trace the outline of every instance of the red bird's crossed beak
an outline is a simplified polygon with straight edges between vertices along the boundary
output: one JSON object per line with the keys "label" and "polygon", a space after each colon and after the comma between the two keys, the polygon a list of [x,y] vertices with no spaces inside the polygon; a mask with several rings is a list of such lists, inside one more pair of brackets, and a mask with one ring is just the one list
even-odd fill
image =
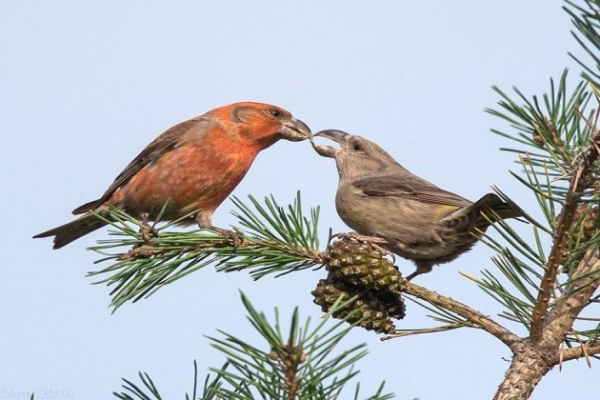
{"label": "red bird's crossed beak", "polygon": [[[321,131],[313,135],[314,136],[326,137],[326,138],[330,139],[343,146],[346,140],[350,135],[344,131],[331,129]],[[325,157],[335,158],[336,154],[338,150],[330,146],[317,145],[311,140],[313,147],[318,154]]]}
{"label": "red bird's crossed beak", "polygon": [[309,127],[303,122],[293,117],[292,119],[283,123],[281,128],[279,132],[281,134],[282,138],[293,142],[300,141],[307,139],[311,136],[311,131]]}

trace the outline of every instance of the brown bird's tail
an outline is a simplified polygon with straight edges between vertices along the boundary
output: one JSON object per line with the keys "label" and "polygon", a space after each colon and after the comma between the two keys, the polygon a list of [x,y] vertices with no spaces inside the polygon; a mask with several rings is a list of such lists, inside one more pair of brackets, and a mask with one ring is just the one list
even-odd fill
{"label": "brown bird's tail", "polygon": [[488,193],[469,207],[467,207],[468,212],[474,212],[476,215],[476,227],[480,229],[485,230],[490,224],[487,219],[494,221],[498,218],[503,220],[510,218],[517,218],[523,215],[519,211],[513,208],[507,203],[502,200],[499,196],[493,193]]}
{"label": "brown bird's tail", "polygon": [[[461,232],[465,233],[469,232],[469,236],[474,233],[478,236],[480,235],[476,231],[485,232],[492,223],[509,218],[517,218],[523,215],[505,202],[497,195],[493,193],[488,193],[471,205],[458,210],[442,220],[448,226],[454,228],[454,234]],[[471,242],[471,239],[466,239],[467,242]]]}
{"label": "brown bird's tail", "polygon": [[54,249],[58,249],[93,231],[98,229],[107,224],[92,214],[88,213],[73,221],[63,225],[36,235],[32,238],[41,238],[54,236]]}

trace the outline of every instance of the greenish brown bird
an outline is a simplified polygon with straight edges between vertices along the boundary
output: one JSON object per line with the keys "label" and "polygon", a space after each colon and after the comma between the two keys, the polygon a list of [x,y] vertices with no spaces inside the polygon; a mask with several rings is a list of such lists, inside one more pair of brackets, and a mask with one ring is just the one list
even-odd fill
{"label": "greenish brown bird", "polygon": [[338,148],[313,144],[314,148],[321,156],[335,158],[339,175],[339,183],[336,196],[336,209],[342,220],[359,234],[354,237],[361,239],[375,238],[381,247],[415,263],[417,270],[405,278],[409,280],[420,274],[430,272],[434,265],[450,262],[471,249],[490,225],[490,220],[514,218],[522,215],[493,193],[488,193],[474,203],[458,195],[440,188],[408,171],[378,145],[362,137],[337,130],[325,130],[313,135],[330,139],[342,146]]}

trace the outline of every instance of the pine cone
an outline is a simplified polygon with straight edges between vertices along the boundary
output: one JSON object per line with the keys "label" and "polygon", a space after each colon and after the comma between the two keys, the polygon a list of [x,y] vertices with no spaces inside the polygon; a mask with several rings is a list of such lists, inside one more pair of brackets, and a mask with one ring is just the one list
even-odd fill
{"label": "pine cone", "polygon": [[370,289],[365,289],[331,277],[329,278],[320,280],[316,288],[312,293],[315,298],[314,302],[321,306],[322,311],[327,312],[333,305],[336,300],[341,296],[341,301],[344,302],[355,296],[359,296],[357,300],[336,311],[333,315],[335,318],[342,319],[347,317],[348,323],[356,323],[360,321],[359,326],[365,329],[374,331],[380,333],[392,333],[395,329],[395,325],[392,323],[391,318],[402,318],[404,315],[404,305],[400,297],[388,291],[386,297],[394,297],[395,301],[388,300],[390,304],[383,304],[377,296],[377,292]]}
{"label": "pine cone", "polygon": [[573,227],[571,233],[563,239],[560,263],[564,266],[563,271],[568,273],[572,268],[578,264],[585,251],[585,244],[595,235],[599,228],[600,216],[598,207],[594,207],[589,210],[588,205],[580,204],[575,211],[573,219]]}
{"label": "pine cone", "polygon": [[329,258],[324,267],[330,272],[332,276],[347,282],[358,286],[380,290],[386,289],[399,294],[401,293],[401,288],[399,282],[402,275],[399,270],[370,243],[361,242],[351,239],[344,238],[330,244],[329,251]]}
{"label": "pine cone", "polygon": [[595,234],[598,229],[599,218],[598,207],[594,207],[588,211],[587,206],[583,205],[579,205],[575,213],[574,220],[577,224],[577,228],[578,232],[574,235],[573,239],[582,241],[587,241]]}
{"label": "pine cone", "polygon": [[343,238],[330,244],[325,266],[329,274],[327,279],[319,281],[317,287],[312,293],[315,298],[314,302],[321,306],[322,310],[327,312],[341,295],[342,301],[347,301],[357,295],[357,300],[332,314],[336,318],[343,318],[348,317],[347,322],[352,323],[360,322],[358,326],[381,333],[390,333],[396,329],[391,319],[402,319],[405,315],[405,306],[401,297],[402,287],[400,283],[401,274],[391,261],[383,257],[382,253],[370,243],[357,241],[351,238]]}

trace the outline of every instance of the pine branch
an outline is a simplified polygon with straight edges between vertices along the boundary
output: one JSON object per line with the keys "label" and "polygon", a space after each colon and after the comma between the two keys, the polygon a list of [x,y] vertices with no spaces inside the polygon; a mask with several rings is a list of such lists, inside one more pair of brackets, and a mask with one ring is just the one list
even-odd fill
{"label": "pine branch", "polygon": [[562,341],[570,330],[576,318],[582,310],[587,304],[587,302],[600,285],[600,255],[597,247],[588,249],[587,256],[582,259],[581,264],[576,270],[567,284],[559,302],[553,307],[548,316],[544,329],[546,333],[543,337],[551,342],[558,343]]}
{"label": "pine branch", "polygon": [[586,63],[569,51],[569,55],[584,69],[583,76],[587,81],[594,82],[597,86],[600,81],[600,75],[598,71],[598,65],[600,65],[600,57],[597,55],[600,51],[600,28],[598,22],[600,19],[600,6],[597,1],[591,0],[584,0],[585,6],[576,5],[573,1],[566,0],[568,6],[562,7],[569,15],[578,32],[571,32],[578,43],[591,59],[593,67],[589,67]]}
{"label": "pine branch", "polygon": [[[594,295],[600,285],[600,239],[598,202],[600,198],[600,165],[599,158],[600,138],[597,127],[600,114],[589,105],[591,99],[595,98],[596,108],[600,98],[595,86],[585,81],[580,82],[571,94],[566,91],[566,71],[556,87],[551,79],[551,94],[529,99],[516,89],[517,102],[495,87],[501,97],[500,110],[487,110],[492,114],[508,122],[515,133],[495,132],[519,144],[520,149],[505,149],[517,154],[525,176],[513,175],[534,194],[547,224],[534,223],[533,235],[537,248],[522,244],[520,238],[502,223],[494,226],[511,245],[494,260],[504,277],[502,281],[487,270],[479,285],[511,311],[506,316],[528,327],[530,336],[512,346],[514,356],[504,381],[496,394],[495,399],[528,398],[539,381],[550,369],[566,360],[585,357],[588,363],[599,349],[600,323],[588,330],[575,328],[575,322],[585,320],[578,317],[585,308],[597,303],[598,295]],[[592,68],[577,60],[585,69],[583,76],[587,79],[598,81],[599,58],[595,54],[600,48],[600,1],[585,1],[585,6],[579,7],[568,1],[566,9],[579,33],[574,34],[578,42],[594,61]],[[552,244],[547,256],[544,250],[543,237],[548,232]],[[486,237],[485,242],[497,251],[503,250],[497,243]],[[511,287],[502,282],[508,281]]]}
{"label": "pine branch", "polygon": [[[226,356],[227,360],[222,368],[210,368],[215,375],[212,379],[208,375],[204,383],[201,399],[242,399],[247,400],[257,398],[290,399],[334,399],[341,398],[342,392],[350,382],[358,376],[358,371],[353,371],[353,365],[367,354],[364,343],[343,351],[338,350],[339,344],[353,327],[349,326],[342,328],[342,321],[330,326],[329,314],[313,327],[309,318],[301,324],[298,309],[294,310],[290,322],[287,337],[283,334],[278,310],[275,308],[275,322],[271,324],[264,314],[256,310],[242,293],[241,297],[248,314],[248,320],[265,342],[257,344],[251,344],[234,335],[220,331],[222,338],[209,337],[214,347]],[[141,386],[123,378],[125,392],[113,394],[123,400],[158,400],[162,398],[159,390],[148,374],[140,374]],[[383,394],[384,383],[382,383],[374,394],[367,398],[373,400],[387,400],[393,398],[393,394]],[[197,365],[194,361],[194,378],[192,399],[196,399],[199,391]],[[355,398],[358,398],[360,385],[356,384]],[[332,313],[345,305],[338,302]],[[186,392],[186,400],[190,398]]]}
{"label": "pine branch", "polygon": [[583,357],[588,357],[592,355],[600,353],[600,344],[593,345],[589,345],[579,346],[574,348],[566,349],[562,350],[560,356],[561,361],[576,360]]}
{"label": "pine branch", "polygon": [[[323,262],[323,256],[319,249],[318,225],[319,213],[319,208],[312,208],[310,212],[310,218],[304,216],[301,202],[300,191],[293,203],[286,209],[278,205],[273,197],[265,198],[265,207],[250,195],[249,198],[253,206],[254,210],[235,197],[231,198],[238,210],[233,210],[233,215],[240,221],[249,242],[262,247],[259,258],[255,252],[247,254],[240,254],[235,258],[218,266],[216,270],[227,272],[239,271],[249,269],[253,278],[258,279],[268,274],[278,273],[277,276],[312,267]],[[276,257],[272,258],[272,251]]]}
{"label": "pine branch", "polygon": [[590,146],[582,152],[583,156],[578,165],[572,173],[564,205],[558,220],[555,236],[558,240],[556,240],[551,250],[545,268],[545,272],[541,282],[542,282],[533,312],[533,320],[531,328],[531,337],[534,342],[539,342],[542,338],[542,330],[545,322],[549,304],[561,261],[567,250],[563,238],[568,237],[568,234],[574,222],[577,209],[582,200],[585,191],[590,188],[587,177],[595,176],[594,165],[599,158],[598,147],[600,143],[600,135],[596,131],[591,140]]}
{"label": "pine branch", "polygon": [[431,328],[413,329],[402,329],[398,330],[393,334],[382,337],[380,341],[384,341],[396,338],[421,334],[436,333],[449,331],[464,327],[464,325],[459,323],[452,324],[448,324],[435,327]]}
{"label": "pine branch", "polygon": [[135,302],[143,298],[147,298],[163,287],[205,267],[214,264],[218,271],[235,271],[248,270],[255,280],[272,273],[280,275],[318,266],[323,262],[323,255],[318,249],[318,208],[311,209],[309,217],[303,216],[299,192],[294,202],[285,209],[278,205],[274,198],[265,198],[264,206],[251,196],[249,198],[254,208],[247,206],[238,199],[232,198],[238,210],[234,211],[242,226],[243,242],[235,249],[221,236],[200,231],[184,232],[168,231],[177,221],[161,227],[153,226],[149,235],[148,228],[134,218],[117,209],[112,209],[107,217],[101,217],[116,230],[109,233],[117,238],[101,241],[92,250],[103,255],[96,263],[110,261],[114,263],[98,271],[89,272],[87,276],[109,276],[94,283],[113,287],[111,305],[115,310],[129,301]]}
{"label": "pine branch", "polygon": [[515,343],[519,342],[520,338],[493,320],[468,306],[450,298],[444,296],[420,286],[407,282],[406,284],[405,293],[415,296],[420,299],[424,300],[443,309],[459,315],[474,326],[482,329],[491,334],[512,349]]}
{"label": "pine branch", "polygon": [[[553,298],[557,301],[565,296],[558,275],[561,266],[568,271],[576,268],[587,249],[596,243],[585,231],[594,211],[593,207],[585,208],[585,204],[598,199],[598,133],[595,127],[599,115],[592,109],[586,118],[583,113],[593,96],[598,103],[598,96],[595,90],[586,93],[584,82],[580,83],[571,94],[567,95],[566,72],[556,87],[551,79],[551,94],[543,96],[543,103],[534,96],[532,101],[515,89],[517,96],[523,103],[519,104],[503,92],[496,88],[502,99],[500,105],[506,112],[487,110],[492,114],[506,120],[519,132],[515,135],[494,131],[505,137],[528,147],[508,150],[518,154],[525,178],[514,174],[535,196],[545,217],[548,227],[525,214],[525,219],[533,225],[537,248],[532,247],[504,223],[495,224],[494,228],[509,242],[514,254],[486,236],[483,241],[502,255],[494,259],[499,270],[518,292],[514,294],[487,270],[484,280],[477,280],[480,287],[510,310],[504,317],[520,322],[527,327],[534,342],[540,342]],[[553,244],[547,257],[538,230],[552,235]],[[532,290],[538,292],[533,302],[531,296]],[[557,208],[561,210],[557,220]]]}

